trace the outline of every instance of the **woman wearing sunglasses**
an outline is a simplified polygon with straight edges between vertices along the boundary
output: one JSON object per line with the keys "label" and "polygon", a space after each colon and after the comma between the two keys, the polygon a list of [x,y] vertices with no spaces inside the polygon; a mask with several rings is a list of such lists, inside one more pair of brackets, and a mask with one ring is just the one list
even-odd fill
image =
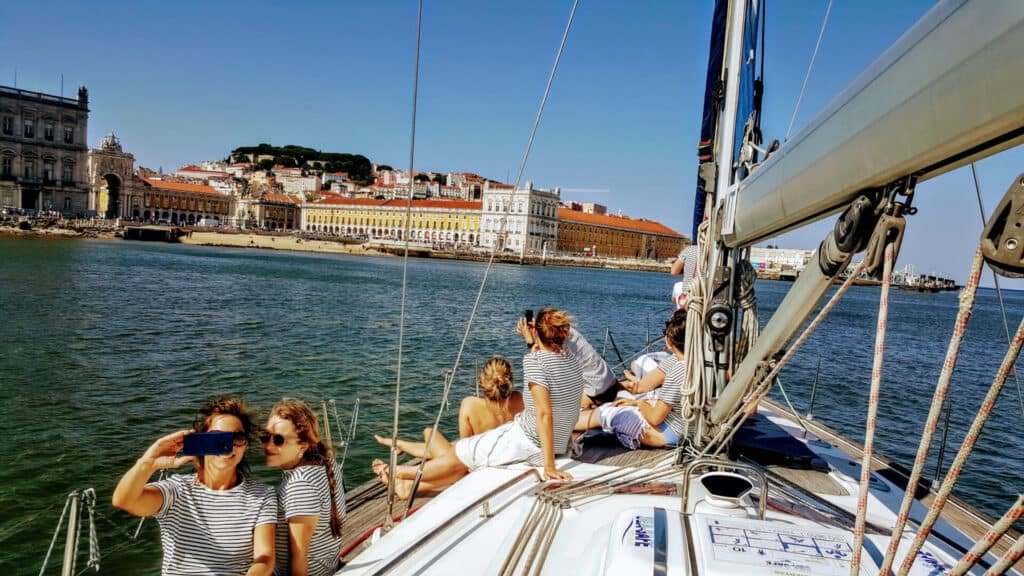
{"label": "woman wearing sunglasses", "polygon": [[273,407],[265,429],[260,436],[266,455],[266,465],[283,469],[283,478],[278,490],[279,527],[277,534],[277,575],[282,576],[328,575],[336,572],[341,546],[342,520],[345,515],[344,491],[340,485],[341,471],[335,462],[332,449],[321,441],[317,418],[310,408],[299,400],[284,398]]}
{"label": "woman wearing sunglasses", "polygon": [[[113,505],[137,516],[155,516],[160,527],[163,552],[161,574],[203,573],[207,574],[270,575],[275,567],[274,537],[277,518],[277,501],[271,487],[249,480],[245,453],[255,427],[243,401],[236,397],[215,399],[200,410],[201,417],[193,430],[181,430],[160,438],[152,444],[119,481],[112,498]],[[234,435],[231,453],[198,457],[180,455],[186,436],[194,432],[229,432]],[[172,476],[152,483],[147,483],[155,471],[180,467],[190,461],[196,466],[196,473]]]}

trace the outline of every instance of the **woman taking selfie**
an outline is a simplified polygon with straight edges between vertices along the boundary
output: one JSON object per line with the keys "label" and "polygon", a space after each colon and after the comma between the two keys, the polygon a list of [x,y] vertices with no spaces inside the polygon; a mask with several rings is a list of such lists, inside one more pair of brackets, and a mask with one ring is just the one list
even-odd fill
{"label": "woman taking selfie", "polygon": [[[152,444],[119,481],[112,498],[113,505],[136,516],[155,516],[160,526],[163,554],[161,574],[197,573],[227,575],[269,576],[274,568],[274,536],[277,517],[277,502],[272,488],[249,479],[245,453],[255,427],[241,399],[228,397],[212,401],[201,409],[201,417],[194,430],[181,430],[160,438]],[[230,434],[232,442],[222,447],[227,453],[199,456],[180,455],[189,434],[221,431]],[[196,465],[196,472],[147,483],[155,471],[179,467],[190,462]]]}
{"label": "woman taking selfie", "polygon": [[333,451],[321,441],[317,419],[312,410],[299,400],[284,398],[273,407],[265,429],[260,436],[266,455],[266,466],[280,468],[284,473],[278,491],[279,527],[277,533],[277,575],[282,576],[329,575],[336,571],[341,548],[342,520],[345,514],[344,492],[340,484],[341,470],[335,463]]}

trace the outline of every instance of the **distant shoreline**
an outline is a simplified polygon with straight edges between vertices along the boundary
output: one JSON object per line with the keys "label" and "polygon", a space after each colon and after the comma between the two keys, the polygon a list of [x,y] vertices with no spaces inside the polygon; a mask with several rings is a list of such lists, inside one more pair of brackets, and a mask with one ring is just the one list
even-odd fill
{"label": "distant shoreline", "polygon": [[[206,231],[192,230],[190,235],[181,236],[179,243],[186,245],[237,248],[253,248],[295,252],[373,256],[399,256],[405,252],[402,248],[375,246],[371,243],[361,244],[346,243],[328,240],[310,239],[286,234],[280,235]],[[624,270],[667,273],[670,264],[666,262],[586,257],[525,255],[507,254],[495,254],[495,262],[507,264]],[[0,235],[23,237],[91,238],[116,239],[121,237],[113,230],[103,229],[76,229],[61,227],[33,228],[26,230],[5,226],[0,228]],[[481,262],[487,262],[491,254],[487,252],[437,250],[413,247],[409,252],[412,257]]]}

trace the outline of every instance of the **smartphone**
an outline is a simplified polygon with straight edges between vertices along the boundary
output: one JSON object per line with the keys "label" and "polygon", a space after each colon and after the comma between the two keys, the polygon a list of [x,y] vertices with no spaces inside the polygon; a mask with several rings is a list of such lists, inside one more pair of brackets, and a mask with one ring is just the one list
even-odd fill
{"label": "smartphone", "polygon": [[534,316],[534,311],[531,309],[527,309],[524,313],[524,320],[525,318],[527,324],[531,324],[533,322]]}
{"label": "smartphone", "polygon": [[217,431],[213,432],[204,432],[194,433],[184,436],[184,444],[181,455],[198,456],[230,454],[233,450],[233,432],[228,432]]}

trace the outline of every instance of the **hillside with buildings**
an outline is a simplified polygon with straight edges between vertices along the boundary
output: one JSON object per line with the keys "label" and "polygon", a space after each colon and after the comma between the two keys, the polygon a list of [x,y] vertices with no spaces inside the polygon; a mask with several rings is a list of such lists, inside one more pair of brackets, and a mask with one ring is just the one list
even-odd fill
{"label": "hillside with buildings", "polygon": [[404,240],[408,229],[408,239],[447,250],[498,250],[520,255],[559,254],[644,259],[670,259],[691,240],[658,222],[611,214],[605,206],[562,198],[561,188],[542,189],[527,181],[521,188],[468,171],[412,172],[373,162],[361,154],[325,152],[302,146],[261,144],[234,148],[224,161],[200,161],[167,173],[136,166],[134,157],[113,133],[104,137],[97,148],[88,148],[89,92],[81,86],[76,100],[36,92],[0,87],[0,202],[5,212],[119,219],[126,222],[287,232],[320,238]]}

